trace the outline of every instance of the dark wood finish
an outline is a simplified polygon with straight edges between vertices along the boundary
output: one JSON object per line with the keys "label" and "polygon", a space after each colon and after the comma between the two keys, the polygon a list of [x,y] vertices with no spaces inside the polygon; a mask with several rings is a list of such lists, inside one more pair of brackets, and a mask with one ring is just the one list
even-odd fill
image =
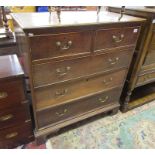
{"label": "dark wood finish", "polygon": [[13,148],[29,142],[33,140],[34,138],[33,134],[32,133],[32,127],[31,122],[30,122],[23,124],[19,126],[16,126],[8,128],[4,130],[0,130],[0,148]]}
{"label": "dark wood finish", "polygon": [[[60,104],[82,97],[93,94],[97,92],[111,88],[114,86],[118,86],[122,85],[124,81],[124,77],[126,74],[126,70],[122,70],[110,74],[104,75],[97,75],[93,77],[87,78],[83,78],[82,80],[78,80],[62,83],[42,88],[40,88],[35,90],[36,106],[37,109],[44,108],[51,105],[56,105]],[[80,90],[82,91],[77,91]]]}
{"label": "dark wood finish", "polygon": [[24,74],[18,59],[16,55],[8,55],[6,56],[0,56],[0,148],[10,148],[18,146],[30,141],[33,137],[30,114],[29,109],[29,102],[26,95],[24,83]]}
{"label": "dark wood finish", "polygon": [[[122,21],[118,21],[119,14],[104,12],[101,11],[97,17],[96,11],[80,12],[63,12],[62,10],[60,22],[55,13],[51,15],[50,22],[48,13],[13,14],[15,28],[15,32],[21,56],[24,60],[24,70],[30,81],[30,87],[32,96],[34,117],[35,121],[35,136],[38,143],[44,141],[51,133],[56,131],[63,127],[104,112],[104,113],[117,112],[119,107],[119,99],[122,89],[133,54],[140,30],[141,24],[146,20],[129,16],[124,16]],[[105,106],[101,105],[98,105],[98,97],[104,92],[103,94],[113,96]],[[62,115],[67,105],[69,105],[69,113],[59,118],[55,113]],[[64,54],[60,54],[60,48],[67,48]],[[123,40],[120,41],[120,36],[121,32],[129,37],[123,36]],[[59,47],[57,50],[55,45],[57,41],[61,41],[56,45]],[[106,37],[106,38],[101,37],[99,33]],[[105,48],[100,45],[104,44]],[[40,19],[39,22],[35,19]],[[119,87],[116,92],[116,87]]]}
{"label": "dark wood finish", "polygon": [[30,121],[31,123],[31,120],[29,112],[29,107],[26,103],[25,105],[20,105],[19,107],[11,108],[6,109],[0,112],[0,129],[8,128],[9,127],[24,123],[24,122],[28,122]]}
{"label": "dark wood finish", "polygon": [[[46,35],[40,35],[32,37],[29,38],[32,54],[32,59],[34,60],[38,59],[49,58],[54,57],[52,58],[59,57],[63,57],[73,55],[83,55],[89,53],[90,53],[91,45],[91,36],[92,32],[90,31],[87,32],[83,31],[85,32],[75,33],[58,34]],[[48,39],[48,43],[47,41]]]}
{"label": "dark wood finish", "polygon": [[64,105],[57,106],[43,110],[37,111],[38,120],[39,128],[47,126],[54,123],[58,123],[61,121],[66,121],[66,120],[74,118],[75,116],[77,117],[83,114],[97,109],[98,108],[102,108],[108,104],[112,103],[119,99],[120,93],[120,88],[115,88],[117,89],[108,90],[110,91],[99,93],[101,94],[93,95],[90,97],[78,100],[75,102],[71,102],[67,104],[62,104]]}
{"label": "dark wood finish", "polygon": [[[132,57],[132,53],[134,49],[133,47],[128,49],[122,50],[115,49],[108,51],[108,53],[97,55],[94,57],[90,56],[63,61],[55,61],[57,62],[52,61],[48,63],[44,63],[33,65],[34,87],[38,87],[46,85],[60,82],[77,78],[84,76],[92,75],[98,73],[102,73],[107,71],[114,70],[128,66],[130,62]],[[45,76],[43,78],[43,75],[47,75]],[[83,69],[78,69],[81,68]]]}
{"label": "dark wood finish", "polygon": [[109,29],[98,30],[96,31],[95,46],[95,51],[103,49],[112,48],[123,46],[135,45],[136,44],[137,36],[137,32],[138,34],[140,30],[139,27],[128,27],[130,28],[123,27],[125,28]]}
{"label": "dark wood finish", "polygon": [[16,55],[9,55],[5,56],[1,56],[0,59],[0,79],[5,78],[9,78],[18,77],[24,74],[18,59]]}
{"label": "dark wood finish", "polygon": [[12,79],[4,81],[1,81],[0,84],[0,109],[3,109],[7,107],[17,106],[21,104],[21,102],[24,102],[26,100],[25,95],[23,89],[24,91],[23,83],[23,79],[19,78],[21,79],[16,80],[18,79],[13,79],[12,81]]}
{"label": "dark wood finish", "polygon": [[[126,111],[135,107],[142,105],[148,101],[147,96],[145,100],[145,94],[144,96],[140,96],[142,99],[138,98],[139,96],[135,98],[134,96],[138,93],[133,94],[135,89],[139,89],[136,87],[141,87],[150,83],[154,82],[155,80],[154,71],[155,73],[155,56],[154,52],[155,48],[155,26],[154,22],[155,18],[155,10],[151,8],[141,7],[126,7],[125,10],[125,14],[132,15],[137,17],[141,17],[146,18],[146,22],[142,29],[138,43],[136,47],[137,53],[136,57],[135,55],[135,60],[132,64],[130,68],[130,74],[128,77],[124,91],[128,93],[123,93],[122,100],[122,111]],[[118,7],[109,7],[109,11],[115,12],[119,12],[120,8]],[[134,102],[133,98],[134,99],[136,100]]]}

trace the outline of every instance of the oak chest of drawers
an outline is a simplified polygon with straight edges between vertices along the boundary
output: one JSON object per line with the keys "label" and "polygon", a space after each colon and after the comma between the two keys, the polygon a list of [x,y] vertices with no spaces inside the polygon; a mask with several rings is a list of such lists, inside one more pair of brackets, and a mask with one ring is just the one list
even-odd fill
{"label": "oak chest of drawers", "polygon": [[[54,12],[50,17],[48,13],[18,14],[13,14],[16,36],[19,48],[23,54],[21,56],[25,61],[24,67],[25,69],[25,73],[29,79],[30,83],[33,103],[33,108],[35,119],[35,135],[37,140],[45,139],[51,132],[73,123],[98,114],[111,111],[111,113],[117,112],[120,106],[119,101],[122,89],[133,54],[140,30],[141,25],[144,21],[143,19],[126,16],[122,21],[118,21],[119,14],[105,12],[101,12],[98,17],[94,11],[90,11],[86,12],[62,12],[60,21]],[[88,19],[88,16],[93,17]],[[38,21],[39,18],[41,22]]]}
{"label": "oak chest of drawers", "polygon": [[[126,111],[135,107],[142,105],[155,99],[155,88],[154,90],[155,80],[155,10],[154,8],[142,7],[126,7],[125,12],[125,14],[127,14],[138,17],[142,17],[146,19],[146,22],[142,29],[136,48],[136,54],[134,59],[130,68],[130,73],[128,76],[124,93],[122,96],[123,106],[121,110]],[[113,12],[119,12],[121,8],[115,7],[109,7],[109,10]]]}
{"label": "oak chest of drawers", "polygon": [[5,148],[10,148],[25,144],[33,139],[32,125],[29,111],[29,107],[27,99],[25,93],[24,83],[23,76],[24,74],[16,55],[7,55],[5,56],[0,56],[0,148],[4,149]]}

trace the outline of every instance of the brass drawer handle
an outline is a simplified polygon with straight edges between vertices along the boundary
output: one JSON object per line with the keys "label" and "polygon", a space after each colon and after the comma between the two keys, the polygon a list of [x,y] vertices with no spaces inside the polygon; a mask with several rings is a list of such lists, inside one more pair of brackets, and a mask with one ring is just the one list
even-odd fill
{"label": "brass drawer handle", "polygon": [[106,98],[99,98],[99,100],[101,103],[105,103],[109,98],[109,96],[104,97]]}
{"label": "brass drawer handle", "polygon": [[112,37],[114,42],[117,43],[121,42],[123,40],[124,36],[124,34],[120,34],[122,35],[120,37],[113,35]]}
{"label": "brass drawer handle", "polygon": [[64,96],[68,91],[68,89],[63,89],[61,90],[57,90],[55,93],[56,96]]}
{"label": "brass drawer handle", "polygon": [[119,61],[119,57],[117,57],[113,59],[109,58],[108,60],[112,66],[113,65],[115,64]]}
{"label": "brass drawer handle", "polygon": [[57,67],[56,72],[59,77],[62,77],[66,75],[67,73],[67,72],[72,68],[68,66],[64,68],[58,68]]}
{"label": "brass drawer handle", "polygon": [[10,114],[0,117],[0,122],[2,122],[12,119],[14,116],[11,114]]}
{"label": "brass drawer handle", "polygon": [[68,111],[69,110],[65,109],[64,110],[62,113],[56,112],[56,116],[57,115],[60,117],[64,116]]}
{"label": "brass drawer handle", "polygon": [[107,85],[113,81],[113,78],[111,76],[108,80],[104,79],[103,82],[106,86]]}
{"label": "brass drawer handle", "polygon": [[56,42],[56,46],[61,50],[68,50],[71,46],[72,45],[72,41],[71,40],[66,43],[62,43],[59,41]]}
{"label": "brass drawer handle", "polygon": [[6,98],[8,96],[7,92],[0,92],[0,99]]}
{"label": "brass drawer handle", "polygon": [[7,139],[10,139],[16,137],[18,134],[18,132],[14,132],[12,133],[8,134],[4,137]]}

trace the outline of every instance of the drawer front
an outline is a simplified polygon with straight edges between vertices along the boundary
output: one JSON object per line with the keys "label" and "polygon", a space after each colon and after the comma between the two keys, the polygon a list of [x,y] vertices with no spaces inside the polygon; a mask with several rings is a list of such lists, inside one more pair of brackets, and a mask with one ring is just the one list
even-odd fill
{"label": "drawer front", "polygon": [[82,55],[88,53],[90,53],[91,45],[91,41],[92,35],[90,31],[85,31],[87,32],[72,33],[60,34],[46,35],[30,37],[30,43],[32,59],[33,60],[48,58],[65,57],[65,56]]}
{"label": "drawer front", "polygon": [[33,68],[34,87],[42,86],[45,85],[59,82],[67,80],[74,79],[80,77],[82,77],[97,73],[104,72],[110,70],[114,70],[123,67],[128,67],[132,57],[133,51],[133,49],[129,49],[123,51],[113,50],[113,52],[105,54],[97,55],[93,57],[89,57],[81,58],[65,61],[60,61],[55,63],[53,62],[38,65],[34,65]]}
{"label": "drawer front", "polygon": [[155,81],[155,72],[151,72],[153,73],[149,73],[142,75],[139,76],[137,82],[137,86],[138,86],[149,83]]}
{"label": "drawer front", "polygon": [[0,148],[10,148],[22,145],[26,142],[30,141],[31,140],[32,140],[33,135],[31,122],[27,123],[26,123],[20,126],[11,127],[4,130],[0,130]]}
{"label": "drawer front", "polygon": [[27,105],[20,105],[19,107],[13,108],[9,108],[5,110],[1,111],[0,112],[0,129],[5,128],[12,126],[14,126],[22,123],[31,121],[30,118],[29,110],[29,106]]}
{"label": "drawer front", "polygon": [[58,84],[46,87],[35,89],[35,93],[36,105],[37,109],[43,108],[48,106],[56,104],[63,103],[73,100],[77,98],[95,93],[114,87],[122,85],[124,81],[126,74],[126,70],[120,70],[122,71],[117,71],[117,72],[106,75],[98,75],[93,77],[87,78],[80,80],[72,81]]}
{"label": "drawer front", "polygon": [[107,29],[103,29],[96,31],[95,46],[95,51],[105,49],[119,47],[121,46],[134,45],[136,44],[136,42],[140,28],[138,27],[128,27],[126,28],[121,28]]}
{"label": "drawer front", "polygon": [[118,88],[105,92],[83,99],[63,105],[58,106],[51,108],[45,110],[39,111],[37,113],[38,124],[39,128],[47,126],[54,123],[58,123],[58,122],[73,118],[73,117],[77,117],[82,114],[86,113],[92,110],[94,111],[94,110],[98,108],[102,108],[113,102],[118,102],[120,95],[121,89],[119,88]]}
{"label": "drawer front", "polygon": [[0,109],[2,109],[15,106],[20,104],[18,103],[20,103],[25,100],[25,96],[24,91],[22,78],[20,81],[20,79],[18,80],[14,80],[14,82],[11,78],[11,80],[6,81],[2,83],[1,81],[0,84]]}

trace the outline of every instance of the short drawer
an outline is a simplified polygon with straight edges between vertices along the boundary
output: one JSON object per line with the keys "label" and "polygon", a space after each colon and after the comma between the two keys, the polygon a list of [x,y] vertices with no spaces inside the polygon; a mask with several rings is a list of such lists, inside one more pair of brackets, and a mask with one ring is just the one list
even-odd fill
{"label": "short drawer", "polygon": [[27,122],[31,121],[29,111],[29,106],[25,104],[26,105],[21,105],[17,107],[11,108],[5,109],[7,110],[0,111],[0,129],[5,128],[12,126],[13,126]]}
{"label": "short drawer", "polygon": [[101,29],[96,31],[95,44],[95,51],[101,50],[104,49],[113,48],[123,46],[131,45],[135,45],[137,40],[140,29],[139,27],[126,27],[124,28],[120,27],[122,28],[105,29]]}
{"label": "short drawer", "polygon": [[132,56],[133,52],[133,48],[129,49],[128,49],[121,51],[117,50],[113,50],[111,51],[113,52],[104,54],[93,56],[95,57],[87,57],[69,60],[63,61],[46,63],[42,64],[34,65],[33,68],[33,75],[34,87],[44,86],[45,85],[59,82],[74,79],[79,77],[83,77],[97,73],[105,72],[111,70],[113,70],[124,67],[128,67],[130,63]]}
{"label": "short drawer", "polygon": [[22,102],[23,101],[25,101],[25,97],[23,85],[23,80],[21,79],[14,80],[12,79],[10,80],[4,81],[0,81],[0,109],[2,109],[15,106]]}
{"label": "short drawer", "polygon": [[140,86],[148,83],[153,82],[155,81],[155,72],[149,72],[151,73],[146,73],[142,75],[139,76],[137,82],[136,86]]}
{"label": "short drawer", "polygon": [[22,145],[26,142],[30,142],[32,140],[33,136],[32,127],[31,122],[23,124],[22,125],[8,128],[4,130],[0,130],[0,148],[10,148]]}
{"label": "short drawer", "polygon": [[91,41],[92,35],[91,31],[83,31],[85,32],[71,33],[56,34],[46,35],[34,36],[29,38],[31,50],[32,60],[43,59],[54,58],[59,57],[63,57],[77,55],[82,55],[88,53],[90,53],[91,45]]}
{"label": "short drawer", "polygon": [[118,86],[123,85],[127,70],[126,72],[125,68],[124,70],[118,71],[110,74],[104,75],[97,75],[92,77],[86,78],[79,80],[72,81],[49,86],[40,88],[34,90],[35,99],[36,101],[36,105],[37,109],[44,108],[53,105],[68,102],[84,96],[92,94]]}
{"label": "short drawer", "polygon": [[120,88],[115,88],[115,89],[95,95],[92,96],[84,99],[77,100],[73,102],[66,104],[43,110],[37,112],[38,125],[40,129],[41,128],[50,125],[54,123],[59,123],[60,121],[64,121],[68,119],[70,119],[74,117],[78,117],[80,115],[88,112],[93,110],[93,111],[98,108],[104,108],[104,106],[107,106],[114,102],[118,102],[120,96],[121,90]]}

